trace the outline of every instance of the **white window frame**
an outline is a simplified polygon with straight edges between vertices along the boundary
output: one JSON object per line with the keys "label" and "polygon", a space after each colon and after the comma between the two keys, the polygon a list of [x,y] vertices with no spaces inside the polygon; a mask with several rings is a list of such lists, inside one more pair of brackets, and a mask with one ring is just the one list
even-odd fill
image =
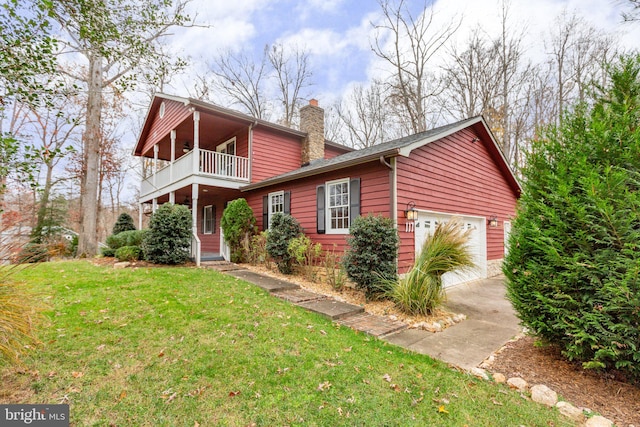
{"label": "white window frame", "polygon": [[[203,207],[203,219],[202,223],[203,227],[203,234],[214,234],[215,224],[214,212],[213,205],[207,205]],[[207,210],[210,214],[209,222],[207,219]],[[209,227],[206,226],[209,225]]]}
{"label": "white window frame", "polygon": [[[350,178],[346,178],[342,179],[325,182],[325,234],[349,234],[350,218],[350,207],[351,203],[350,184]],[[332,208],[330,204],[331,198],[331,186],[337,185],[341,185],[346,183],[347,195],[347,204],[345,205],[336,206]],[[347,208],[346,220],[348,224],[346,228],[333,228],[332,223],[331,210],[334,208],[346,208]]]}
{"label": "white window frame", "polygon": [[[231,155],[236,155],[237,150],[236,137],[233,137],[218,146],[217,145],[216,150],[217,152]],[[233,144],[234,148],[233,153],[229,153],[228,150],[228,146],[230,145]]]}
{"label": "white window frame", "polygon": [[[269,229],[270,225],[271,219],[275,213],[283,213],[284,215],[285,210],[284,191],[273,192],[268,194],[268,213],[269,223],[266,228]],[[274,209],[275,205],[273,203],[273,197],[281,197],[281,210]]]}

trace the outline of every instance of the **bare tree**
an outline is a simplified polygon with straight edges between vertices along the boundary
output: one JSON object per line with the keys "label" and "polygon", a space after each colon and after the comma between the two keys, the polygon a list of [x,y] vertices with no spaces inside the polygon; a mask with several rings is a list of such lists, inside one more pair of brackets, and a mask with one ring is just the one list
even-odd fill
{"label": "bare tree", "polygon": [[311,85],[312,72],[309,67],[309,57],[308,52],[298,47],[293,47],[290,52],[281,44],[273,44],[269,50],[268,57],[274,72],[274,76],[278,87],[278,100],[282,106],[283,112],[280,122],[284,125],[290,127],[294,127],[302,99],[304,95],[303,90]]}
{"label": "bare tree", "polygon": [[425,131],[429,122],[433,122],[439,112],[431,110],[436,104],[433,99],[442,91],[441,80],[436,78],[431,68],[431,62],[436,55],[459,28],[462,20],[454,20],[445,25],[437,27],[434,21],[435,13],[433,6],[428,6],[427,0],[423,4],[423,11],[416,17],[411,13],[406,0],[380,0],[383,17],[382,23],[372,24],[376,31],[372,45],[373,52],[386,63],[392,67],[391,76],[387,82],[391,92],[389,99],[397,113],[407,122],[408,129],[414,133]]}
{"label": "bare tree", "polygon": [[623,20],[627,22],[640,21],[640,0],[623,0],[622,3],[628,5],[629,8],[630,9],[622,13]]}

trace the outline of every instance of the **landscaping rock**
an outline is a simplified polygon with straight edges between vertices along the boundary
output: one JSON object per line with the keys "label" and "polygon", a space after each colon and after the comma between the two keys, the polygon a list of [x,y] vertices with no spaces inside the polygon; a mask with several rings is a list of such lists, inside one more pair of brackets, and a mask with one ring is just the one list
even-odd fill
{"label": "landscaping rock", "polygon": [[512,388],[516,389],[520,391],[526,391],[528,384],[524,379],[517,377],[512,377],[507,380],[507,384]]}
{"label": "landscaping rock", "polygon": [[441,332],[443,329],[441,324],[437,322],[431,323],[433,324],[427,323],[424,328],[424,329],[429,331],[432,332]]}
{"label": "landscaping rock", "polygon": [[118,262],[114,264],[114,269],[123,269],[131,265],[131,263],[126,261],[124,262]]}
{"label": "landscaping rock", "polygon": [[506,378],[503,374],[499,373],[495,373],[494,375],[493,373],[493,380],[497,383],[504,383],[506,382]]}
{"label": "landscaping rock", "polygon": [[551,407],[555,406],[558,401],[557,393],[545,385],[536,385],[531,388],[531,399],[535,402],[543,404],[547,406]]}
{"label": "landscaping rock", "polygon": [[471,369],[469,372],[476,377],[486,380],[490,379],[489,378],[488,375],[485,370],[477,367],[473,367],[475,368],[471,368]]}
{"label": "landscaping rock", "polygon": [[556,407],[561,414],[569,418],[574,421],[579,422],[584,422],[585,416],[582,410],[574,406],[568,402],[560,401],[556,403]]}
{"label": "landscaping rock", "polygon": [[591,418],[590,418],[584,423],[584,427],[611,427],[613,426],[613,422],[604,417],[600,416],[595,416]]}

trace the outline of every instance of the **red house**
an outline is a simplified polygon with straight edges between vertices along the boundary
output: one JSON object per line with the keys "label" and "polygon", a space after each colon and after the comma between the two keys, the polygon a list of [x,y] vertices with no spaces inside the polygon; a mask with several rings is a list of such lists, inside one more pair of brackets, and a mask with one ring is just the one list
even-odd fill
{"label": "red house", "polygon": [[260,228],[267,229],[271,215],[277,212],[289,213],[299,221],[310,238],[328,248],[345,248],[350,223],[357,216],[371,213],[391,217],[397,225],[400,237],[399,271],[404,272],[412,265],[416,250],[439,221],[446,221],[455,216],[463,220],[464,226],[473,230],[470,244],[478,267],[472,272],[445,275],[445,286],[477,278],[492,276],[499,272],[512,217],[521,189],[482,117],[475,117],[421,133],[360,150],[356,150],[324,140],[324,112],[314,100],[300,110],[300,131],[291,129],[197,100],[158,94],[152,102],[134,153],[142,158],[145,172],[140,191],[140,203],[149,212],[164,202],[183,203],[192,209],[194,219],[192,252],[196,262],[227,257],[219,222],[226,203],[239,197],[245,197],[253,210]]}

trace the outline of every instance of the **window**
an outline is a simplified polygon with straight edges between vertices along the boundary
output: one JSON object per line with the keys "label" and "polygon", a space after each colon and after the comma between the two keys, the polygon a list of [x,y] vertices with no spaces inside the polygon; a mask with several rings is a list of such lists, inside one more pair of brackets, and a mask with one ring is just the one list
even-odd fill
{"label": "window", "polygon": [[316,232],[319,234],[348,234],[350,226],[354,218],[360,215],[360,178],[347,178],[328,182],[316,187]]}
{"label": "window", "polygon": [[327,212],[328,224],[327,231],[328,233],[335,232],[348,232],[350,221],[349,209],[350,205],[349,192],[349,179],[344,180],[327,182]]}
{"label": "window", "polygon": [[216,147],[216,151],[224,154],[235,155],[236,153],[236,137],[234,137],[230,139],[221,144]]}
{"label": "window", "polygon": [[268,197],[269,199],[269,217],[271,218],[273,214],[278,213],[284,213],[285,211],[284,195],[284,191],[281,191],[273,193],[269,193]]}
{"label": "window", "polygon": [[215,234],[215,219],[216,221],[215,215],[216,211],[214,206],[210,205],[208,206],[204,206],[203,211],[203,234]]}

